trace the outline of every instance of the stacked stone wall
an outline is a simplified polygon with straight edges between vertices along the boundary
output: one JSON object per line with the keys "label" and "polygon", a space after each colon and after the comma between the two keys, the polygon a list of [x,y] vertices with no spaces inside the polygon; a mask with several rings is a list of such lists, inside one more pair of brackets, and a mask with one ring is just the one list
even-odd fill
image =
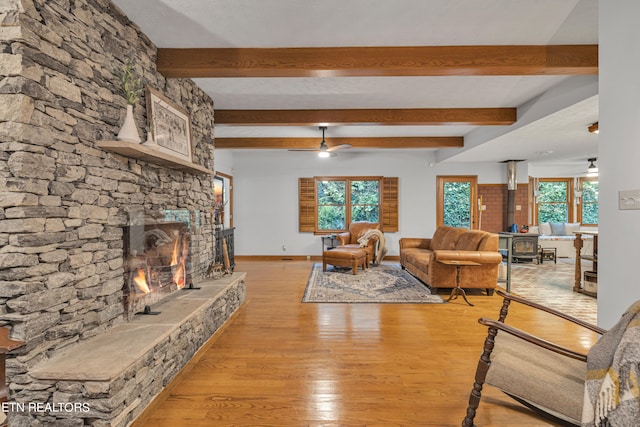
{"label": "stacked stone wall", "polygon": [[[18,411],[10,418],[14,427],[31,427],[35,425],[58,427],[63,426],[124,427],[136,419],[148,405],[189,361],[208,339],[218,331],[246,299],[245,273],[236,273],[217,282],[203,282],[203,287],[221,288],[218,294],[185,318],[176,323],[168,337],[147,350],[130,366],[122,368],[119,374],[107,380],[94,378],[77,379],[83,375],[70,375],[66,378],[57,380],[38,379],[33,382],[31,387],[47,391],[48,399],[36,402],[52,402],[57,410],[46,408],[38,412],[36,407],[26,407],[24,411]],[[184,302],[174,298],[168,298],[158,305],[160,310],[174,311]],[[93,343],[89,340],[84,343],[87,354],[101,350],[89,348]],[[113,347],[101,352],[118,354]],[[191,296],[198,298],[197,292]],[[41,372],[33,375],[39,377]]]}
{"label": "stacked stone wall", "polygon": [[[122,294],[123,282],[123,228],[130,219],[131,212],[141,212],[151,221],[161,219],[165,209],[188,209],[192,214],[192,266],[194,279],[203,277],[210,263],[214,242],[210,211],[213,191],[211,176],[196,175],[109,153],[98,148],[96,141],[114,140],[124,119],[126,102],[119,89],[117,74],[131,58],[145,82],[188,111],[191,116],[194,164],[213,168],[213,101],[189,79],[166,79],[155,70],[156,46],[108,0],[2,0],[0,4],[0,326],[11,327],[11,338],[25,341],[26,345],[9,359],[7,368],[13,400],[46,401],[49,392],[32,386],[29,369],[53,356],[56,352],[124,321]],[[140,135],[145,138],[146,109],[144,95],[133,108]]]}

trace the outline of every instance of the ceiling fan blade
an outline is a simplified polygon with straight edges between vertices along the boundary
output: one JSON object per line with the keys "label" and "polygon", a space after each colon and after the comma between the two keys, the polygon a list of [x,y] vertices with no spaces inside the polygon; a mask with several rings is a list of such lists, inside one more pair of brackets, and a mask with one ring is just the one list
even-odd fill
{"label": "ceiling fan blade", "polygon": [[322,131],[322,139],[319,148],[315,149],[307,148],[289,149],[288,151],[307,151],[323,153],[324,152],[329,154],[328,158],[329,157],[336,157],[336,153],[333,152],[346,148],[349,148],[353,145],[349,144],[343,144],[332,147],[328,147],[324,137],[324,133],[327,127],[319,127]]}
{"label": "ceiling fan blade", "polygon": [[332,146],[334,147],[329,147],[327,151],[336,151],[344,149],[350,148],[353,146],[350,144],[340,144],[342,145]]}

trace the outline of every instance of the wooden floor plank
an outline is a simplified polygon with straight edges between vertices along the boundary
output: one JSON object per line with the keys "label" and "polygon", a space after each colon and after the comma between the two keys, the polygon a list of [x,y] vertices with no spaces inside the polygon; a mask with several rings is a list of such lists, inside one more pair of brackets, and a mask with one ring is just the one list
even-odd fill
{"label": "wooden floor plank", "polygon": [[[133,425],[137,427],[199,426],[459,426],[464,417],[478,359],[487,330],[476,323],[479,317],[496,318],[502,301],[498,296],[470,295],[475,307],[468,306],[460,299],[441,305],[399,304],[325,304],[300,303],[312,264],[304,261],[238,261],[236,271],[247,271],[247,301],[221,334],[214,336],[207,349],[172,388],[170,393],[162,394],[153,405],[153,411],[146,413]],[[533,414],[497,391],[487,386],[476,419],[477,426],[550,426],[549,422]],[[597,339],[594,334],[583,332],[564,323],[533,315],[531,309],[520,307],[508,316],[511,323],[584,352]]]}

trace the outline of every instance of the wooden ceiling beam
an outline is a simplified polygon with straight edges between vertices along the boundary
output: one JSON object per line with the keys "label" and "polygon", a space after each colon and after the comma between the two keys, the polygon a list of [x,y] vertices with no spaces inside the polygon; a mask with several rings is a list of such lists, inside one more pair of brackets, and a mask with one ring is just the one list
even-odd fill
{"label": "wooden ceiling beam", "polygon": [[430,108],[426,109],[359,109],[309,110],[215,110],[215,125],[278,126],[309,126],[366,125],[510,125],[516,122],[517,116],[517,108]]}
{"label": "wooden ceiling beam", "polygon": [[348,76],[448,76],[473,75],[477,76],[500,75],[581,75],[598,73],[598,45],[494,45],[490,46],[427,46],[405,47],[329,47],[307,48],[159,48],[157,56],[157,68],[165,77],[172,78],[257,77],[325,77]]}
{"label": "wooden ceiling beam", "polygon": [[[356,137],[334,138],[325,138],[326,143],[330,147],[343,144],[350,144],[355,148],[400,149],[423,148],[450,148],[463,147],[464,141],[463,137]],[[315,138],[215,138],[214,145],[216,149],[315,149],[319,147],[321,138],[317,137]]]}

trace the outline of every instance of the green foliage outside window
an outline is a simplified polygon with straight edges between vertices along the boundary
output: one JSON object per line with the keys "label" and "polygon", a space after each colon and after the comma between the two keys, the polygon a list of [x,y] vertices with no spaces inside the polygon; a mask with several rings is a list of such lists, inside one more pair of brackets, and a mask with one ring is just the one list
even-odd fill
{"label": "green foliage outside window", "polygon": [[373,181],[351,181],[351,221],[361,221],[378,222],[379,218],[379,183],[377,180]]}
{"label": "green foliage outside window", "polygon": [[567,181],[547,181],[539,183],[538,204],[538,223],[553,222],[560,223],[569,222],[568,185]]}
{"label": "green foliage outside window", "polygon": [[582,207],[581,211],[582,213],[581,224],[598,224],[598,181],[582,181]]}
{"label": "green foliage outside window", "polygon": [[[318,196],[318,230],[345,230],[347,226],[347,212],[350,211],[350,221],[362,221],[379,222],[379,180],[327,180],[318,182],[317,186]],[[348,188],[350,197],[346,194]]]}
{"label": "green foliage outside window", "polygon": [[462,228],[471,228],[471,213],[470,196],[471,186],[469,182],[446,182],[444,185],[444,225]]}
{"label": "green foliage outside window", "polygon": [[317,186],[318,196],[318,228],[324,230],[338,230],[345,229],[346,221],[346,211],[345,207],[346,197],[346,185],[345,181],[319,181]]}

